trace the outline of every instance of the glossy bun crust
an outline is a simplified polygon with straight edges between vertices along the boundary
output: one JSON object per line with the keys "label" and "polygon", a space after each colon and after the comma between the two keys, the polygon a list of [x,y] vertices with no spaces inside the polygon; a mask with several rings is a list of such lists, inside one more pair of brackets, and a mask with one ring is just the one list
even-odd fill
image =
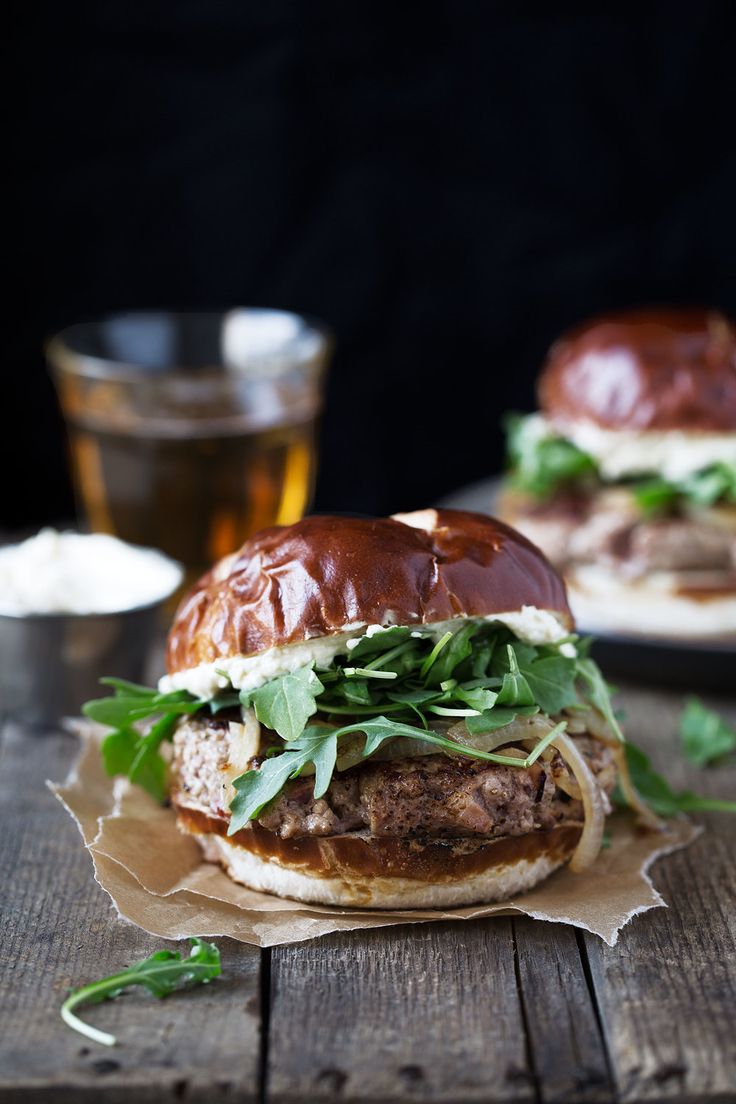
{"label": "glossy bun crust", "polygon": [[310,516],[291,526],[266,529],[248,540],[236,554],[225,558],[200,580],[178,609],[168,638],[167,663],[169,674],[227,657],[255,655],[275,647],[332,635],[370,624],[427,624],[464,616],[485,616],[519,610],[525,604],[556,613],[568,627],[572,623],[563,583],[540,551],[523,536],[497,520],[479,514],[449,510],[426,510],[393,518],[370,519],[326,516]]}
{"label": "glossy bun crust", "polygon": [[736,324],[719,312],[700,309],[647,309],[605,315],[571,330],[552,346],[537,388],[542,409],[552,422],[590,421],[609,429],[661,430],[674,429],[713,432],[736,430]]}

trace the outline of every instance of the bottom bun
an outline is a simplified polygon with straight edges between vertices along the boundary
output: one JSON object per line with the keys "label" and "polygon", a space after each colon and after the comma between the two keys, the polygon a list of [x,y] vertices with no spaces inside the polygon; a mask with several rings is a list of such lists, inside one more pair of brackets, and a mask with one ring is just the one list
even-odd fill
{"label": "bottom bun", "polygon": [[564,824],[550,830],[537,830],[522,836],[489,839],[463,839],[376,837],[365,831],[330,837],[297,837],[286,840],[256,824],[227,837],[227,820],[185,804],[175,794],[173,800],[180,829],[196,837],[207,860],[219,863],[233,880],[250,888],[308,903],[390,909],[449,907],[501,901],[535,886],[570,858],[581,835],[580,824]]}
{"label": "bottom bun", "polygon": [[600,565],[584,565],[570,569],[566,574],[569,603],[580,631],[605,632],[682,639],[690,638],[731,640],[736,638],[736,591],[729,583],[721,588],[684,589],[680,578],[664,572],[652,573],[636,581],[623,580],[613,572]]}

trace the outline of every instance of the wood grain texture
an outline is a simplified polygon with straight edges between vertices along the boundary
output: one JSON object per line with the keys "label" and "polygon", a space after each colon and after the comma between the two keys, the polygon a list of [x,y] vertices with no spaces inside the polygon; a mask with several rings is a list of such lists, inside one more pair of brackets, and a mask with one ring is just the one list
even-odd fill
{"label": "wood grain texture", "polygon": [[502,1101],[517,1104],[537,1099],[526,1050],[522,1011],[515,973],[511,920],[504,919],[466,924],[436,924],[336,935],[304,945],[273,949],[267,1099],[274,1104],[339,1100],[343,1104],[415,1101],[439,1102]]}
{"label": "wood grain texture", "polygon": [[[734,1102],[736,1096],[736,822],[725,813],[693,817],[706,825],[708,831],[693,846],[656,864],[654,880],[671,908],[650,913],[626,926],[615,949],[586,935],[585,947],[620,1098],[626,1104],[637,1102]],[[736,769],[732,765],[704,771],[690,767],[680,753],[677,731],[682,701],[675,695],[628,689],[624,695],[630,739],[646,748],[655,763],[677,786],[720,797],[736,796]],[[736,723],[736,711],[723,702],[709,701]]]}
{"label": "wood grain texture", "polygon": [[586,977],[575,930],[567,926],[540,923],[524,916],[513,920],[519,984],[523,1002],[524,1020],[531,1060],[536,1077],[539,1099],[549,1104],[606,1104],[614,1099],[605,1046],[597,1019],[596,1008]]}
{"label": "wood grain texture", "polygon": [[[725,1104],[736,1099],[736,869],[736,821],[722,814],[704,818],[709,832],[691,848],[657,863],[653,879],[672,907],[633,920],[614,949],[568,928],[519,918],[355,932],[272,951],[265,1102],[285,1104],[298,1100],[326,1104],[404,1104],[408,1101],[575,1104]],[[259,952],[221,940],[225,977],[207,988],[185,992],[159,1003],[140,991],[87,1012],[91,1021],[118,1034],[123,1045],[110,1051],[77,1037],[60,1023],[58,1009],[68,986],[99,977],[147,954],[163,943],[116,919],[108,900],[92,880],[91,866],[73,826],[43,785],[45,777],[62,778],[74,751],[73,741],[60,735],[36,736],[6,727],[0,761],[0,872],[4,918],[0,958],[4,978],[0,998],[0,1101],[88,1101],[255,1100],[259,1092]],[[736,794],[734,767],[702,772],[688,767],[679,750],[676,725],[683,702],[679,695],[624,688],[627,730],[675,784],[727,797]],[[719,710],[736,722],[736,709],[720,701]]]}
{"label": "wood grain texture", "polygon": [[132,990],[118,1000],[83,1011],[90,1022],[117,1035],[121,1044],[111,1049],[89,1042],[63,1025],[58,1010],[68,988],[110,974],[164,946],[182,950],[186,945],[163,942],[117,919],[106,895],[93,881],[91,864],[73,824],[44,785],[45,778],[62,779],[76,749],[70,736],[33,734],[6,725],[0,762],[0,878],[4,899],[0,967],[3,979],[0,1007],[0,1101],[106,1102],[257,1100],[259,1056],[259,951],[228,941],[219,941],[223,962],[223,977],[207,986],[184,991],[159,1002],[141,990]]}

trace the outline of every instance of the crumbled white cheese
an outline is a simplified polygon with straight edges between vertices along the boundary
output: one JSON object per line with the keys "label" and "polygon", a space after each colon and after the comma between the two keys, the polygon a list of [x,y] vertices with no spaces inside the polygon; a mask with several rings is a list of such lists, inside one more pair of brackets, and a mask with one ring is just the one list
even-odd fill
{"label": "crumbled white cheese", "polygon": [[60,533],[52,529],[45,529],[24,542],[0,548],[0,613],[14,615],[45,614],[87,614],[116,612],[152,604],[168,597],[182,581],[182,571],[179,565],[156,551],[132,546],[108,535],[96,534]]}
{"label": "crumbled white cheese", "polygon": [[736,433],[722,433],[680,430],[654,430],[608,429],[586,420],[550,421],[542,419],[533,426],[534,434],[563,436],[594,458],[603,477],[609,481],[629,476],[652,473],[676,482],[717,462],[736,464]]}
{"label": "crumbled white cheese", "polygon": [[[365,636],[372,636],[386,626],[364,626],[361,636],[355,637],[355,626],[349,626],[351,631],[267,650],[259,655],[227,657],[166,676],[158,683],[161,692],[183,689],[199,697],[208,699],[230,684],[236,689],[254,689],[277,677],[313,663],[317,669],[328,667],[337,654],[345,654]],[[522,606],[521,610],[496,614],[476,620],[495,621],[505,625],[523,642],[535,645],[554,643],[568,636],[568,630],[556,613],[531,606]],[[418,626],[416,630],[437,640],[449,629],[457,628],[460,617],[454,620]]]}

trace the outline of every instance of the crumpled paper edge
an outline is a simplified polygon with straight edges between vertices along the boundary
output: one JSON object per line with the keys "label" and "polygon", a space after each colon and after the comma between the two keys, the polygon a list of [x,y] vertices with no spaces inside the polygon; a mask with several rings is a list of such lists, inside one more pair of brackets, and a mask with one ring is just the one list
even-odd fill
{"label": "crumpled paper edge", "polygon": [[[226,936],[262,947],[300,942],[333,932],[416,923],[469,920],[493,916],[527,915],[536,920],[569,924],[598,936],[614,947],[624,926],[637,916],[651,909],[668,906],[654,885],[649,871],[656,860],[692,843],[703,831],[682,817],[670,822],[667,838],[647,852],[635,870],[625,869],[625,877],[639,880],[642,898],[621,908],[614,897],[601,903],[609,923],[596,926],[580,911],[555,909],[553,915],[532,903],[541,890],[559,885],[560,876],[574,879],[577,890],[586,874],[572,875],[562,870],[528,893],[497,904],[466,906],[453,909],[386,911],[303,904],[244,889],[232,883],[222,871],[219,884],[229,900],[197,886],[197,880],[218,885],[217,869],[199,859],[186,875],[163,890],[155,890],[145,883],[157,880],[140,869],[140,854],[109,853],[125,842],[115,838],[111,849],[105,833],[119,830],[125,817],[137,827],[175,818],[172,811],[159,808],[145,795],[122,779],[110,780],[104,773],[99,753],[99,729],[81,721],[73,725],[82,742],[81,751],[63,783],[46,783],[74,821],[92,858],[95,880],[109,897],[118,917],[160,937],[176,939],[194,936]],[[190,849],[194,841],[177,833],[168,844]],[[251,900],[251,907],[235,900],[240,895]],[[644,838],[635,833],[630,836],[635,842]],[[604,851],[598,863],[607,862]],[[611,923],[610,912],[619,913]],[[191,876],[195,886],[186,884]]]}

